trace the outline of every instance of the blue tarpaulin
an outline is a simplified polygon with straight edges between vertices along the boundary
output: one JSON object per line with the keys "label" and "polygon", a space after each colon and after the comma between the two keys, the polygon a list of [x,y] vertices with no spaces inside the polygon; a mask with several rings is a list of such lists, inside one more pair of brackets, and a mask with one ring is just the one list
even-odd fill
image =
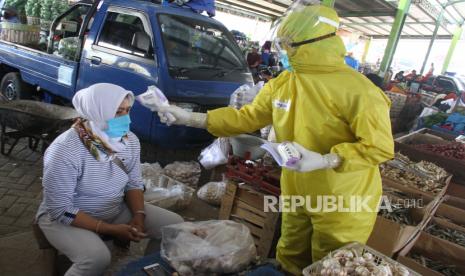
{"label": "blue tarpaulin", "polygon": [[[211,17],[215,16],[215,0],[176,0],[171,2],[174,3],[178,5],[182,5],[186,6],[190,8],[194,11],[198,13],[202,13],[205,11]],[[166,1],[163,2],[166,3]]]}

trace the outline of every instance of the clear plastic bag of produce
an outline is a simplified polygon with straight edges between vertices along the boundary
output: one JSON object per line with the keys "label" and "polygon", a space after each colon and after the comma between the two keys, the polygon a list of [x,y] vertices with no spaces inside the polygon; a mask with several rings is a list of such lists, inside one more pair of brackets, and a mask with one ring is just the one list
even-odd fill
{"label": "clear plastic bag of produce", "polygon": [[227,220],[195,222],[186,222],[167,226],[162,228],[161,256],[177,270],[180,275],[211,275],[215,273],[235,273],[244,270],[256,257],[256,250],[253,239],[248,228],[242,224]]}
{"label": "clear plastic bag of produce", "polygon": [[227,163],[230,147],[229,138],[218,138],[210,145],[201,152],[199,157],[199,161],[205,169],[211,169],[217,166]]}
{"label": "clear plastic bag of produce", "polygon": [[195,190],[187,186],[180,182],[170,178],[164,175],[161,175],[156,183],[152,183],[149,189],[146,190],[144,194],[144,201],[150,204],[166,209],[174,211],[181,210],[187,207],[191,202]]}
{"label": "clear plastic bag of produce", "polygon": [[78,37],[67,37],[69,38],[64,38],[60,40],[58,47],[58,54],[64,58],[70,59],[73,60],[75,59],[78,48],[79,42],[80,41]]}
{"label": "clear plastic bag of produce", "polygon": [[220,182],[210,182],[206,184],[199,189],[197,193],[198,198],[205,201],[210,204],[219,206],[226,191],[226,182],[222,181]]}
{"label": "clear plastic bag of produce", "polygon": [[141,166],[141,171],[142,177],[146,190],[150,190],[151,189],[153,185],[158,186],[160,176],[163,174],[163,168],[158,164],[160,163],[142,163]]}
{"label": "clear plastic bag of produce", "polygon": [[258,93],[263,87],[264,83],[260,82],[256,84],[258,85],[252,86],[252,87],[246,84],[241,86],[232,93],[230,99],[230,106],[239,109],[244,105],[252,103],[254,99]]}
{"label": "clear plastic bag of produce", "polygon": [[195,161],[183,162],[177,161],[168,165],[164,169],[164,174],[174,179],[183,183],[188,186],[193,188],[197,188],[201,173],[201,168],[199,163]]}

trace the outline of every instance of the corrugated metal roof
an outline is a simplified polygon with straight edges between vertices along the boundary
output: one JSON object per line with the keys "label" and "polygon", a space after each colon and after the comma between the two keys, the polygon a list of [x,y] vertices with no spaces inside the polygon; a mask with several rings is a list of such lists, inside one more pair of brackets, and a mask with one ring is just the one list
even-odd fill
{"label": "corrugated metal roof", "polygon": [[[360,32],[367,36],[378,38],[388,37],[397,11],[397,0],[336,0],[335,4],[335,8],[340,15],[343,28],[352,31]],[[442,8],[449,3],[454,3],[447,7],[444,14],[444,18],[438,31],[438,38],[447,38],[451,37],[454,30],[453,25],[463,24],[465,20],[465,3],[458,0],[412,0],[412,4],[402,32],[402,37],[415,38],[427,38],[432,36],[435,26],[436,21]],[[256,14],[263,19],[273,20],[282,15],[293,1],[290,0],[216,0],[216,4],[223,9],[233,8],[246,12]]]}

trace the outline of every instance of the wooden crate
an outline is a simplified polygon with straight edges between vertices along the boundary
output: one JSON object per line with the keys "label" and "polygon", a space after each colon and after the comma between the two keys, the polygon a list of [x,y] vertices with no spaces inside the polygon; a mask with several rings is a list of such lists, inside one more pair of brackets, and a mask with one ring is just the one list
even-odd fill
{"label": "wooden crate", "polygon": [[274,257],[277,241],[280,235],[280,214],[273,212],[264,212],[264,194],[250,188],[240,187],[234,182],[230,181],[227,186],[225,195],[223,198],[219,215],[219,219],[236,221],[245,225],[249,228],[254,239],[258,255],[262,257]]}

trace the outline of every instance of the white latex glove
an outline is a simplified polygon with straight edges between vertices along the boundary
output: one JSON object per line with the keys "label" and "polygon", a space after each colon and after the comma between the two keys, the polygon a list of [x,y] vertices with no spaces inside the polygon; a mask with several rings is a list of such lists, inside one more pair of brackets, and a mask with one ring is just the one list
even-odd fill
{"label": "white latex glove", "polygon": [[332,153],[324,155],[308,150],[299,144],[293,141],[293,145],[301,154],[301,160],[295,165],[291,167],[286,166],[287,169],[296,171],[301,172],[309,172],[321,169],[330,169],[335,168],[339,166],[341,162],[341,158],[336,154],[332,154]]}
{"label": "white latex glove", "polygon": [[160,121],[165,124],[169,126],[173,125],[181,125],[199,128],[206,128],[207,114],[191,112],[179,107],[174,105],[164,106],[157,109],[159,118],[160,116]]}
{"label": "white latex glove", "polygon": [[[187,124],[191,117],[191,113],[193,113],[174,105],[168,105],[170,106],[163,107],[159,107],[157,111],[161,122],[168,125],[169,126],[174,124],[177,125],[187,125]],[[168,113],[172,115],[174,116],[169,116]]]}

